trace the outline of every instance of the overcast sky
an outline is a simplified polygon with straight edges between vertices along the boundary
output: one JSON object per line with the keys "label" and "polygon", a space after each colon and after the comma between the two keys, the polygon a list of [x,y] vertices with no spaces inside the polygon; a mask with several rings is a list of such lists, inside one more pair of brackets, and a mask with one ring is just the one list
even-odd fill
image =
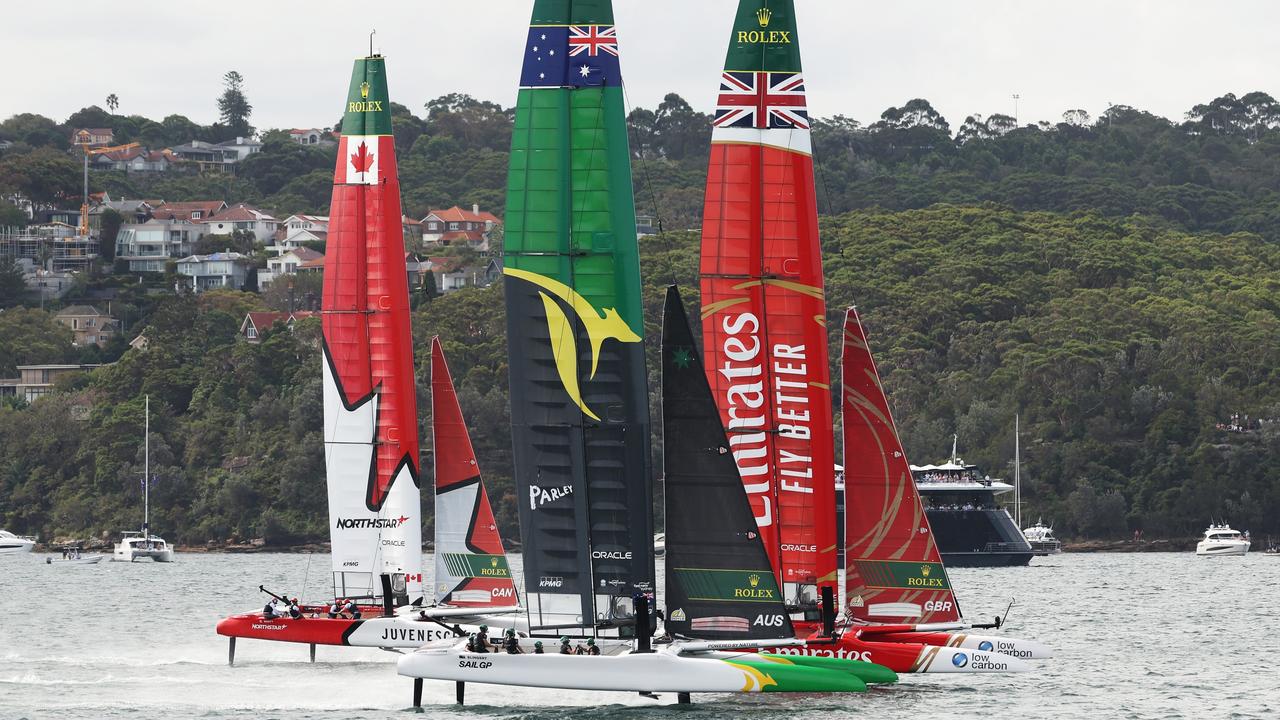
{"label": "overcast sky", "polygon": [[[59,120],[116,92],[122,113],[159,118],[177,112],[203,124],[214,121],[223,72],[235,68],[246,78],[245,92],[255,108],[250,121],[258,128],[328,126],[339,118],[353,59],[367,52],[369,28],[377,29],[375,48],[388,57],[391,97],[420,113],[425,100],[455,91],[512,106],[532,0],[380,0],[355,3],[326,0],[226,0],[199,4],[182,0],[117,0],[107,5],[68,0],[6,2],[0,37],[0,61],[6,88],[0,99],[0,119],[19,112],[36,112]],[[916,97],[927,98],[957,128],[967,114],[1013,113],[1016,92],[1020,121],[1059,120],[1064,109],[1083,108],[1096,117],[1109,103],[1127,104],[1178,120],[1190,106],[1228,92],[1264,91],[1280,96],[1280,3],[1273,0],[1077,0],[1051,3],[1038,0],[918,0],[912,1],[796,0],[810,111],[819,116],[843,114],[869,124],[886,108]],[[665,93],[675,90],[699,110],[711,110],[736,0],[614,0],[629,106],[655,107]]]}

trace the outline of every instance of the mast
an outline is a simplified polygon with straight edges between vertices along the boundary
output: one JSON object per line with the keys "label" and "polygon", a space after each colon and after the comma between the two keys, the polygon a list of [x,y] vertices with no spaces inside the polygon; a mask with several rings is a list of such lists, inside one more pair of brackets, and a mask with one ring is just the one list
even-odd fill
{"label": "mast", "polygon": [[525,49],[510,156],[504,261],[508,332],[513,456],[522,535],[526,600],[532,634],[618,634],[628,623],[632,595],[654,591],[648,401],[637,238],[617,34],[610,0],[535,0]]}
{"label": "mast", "polygon": [[1019,431],[1020,417],[1016,412],[1015,417],[1015,471],[1014,475],[1015,501],[1015,523],[1019,531],[1022,532],[1020,488],[1020,435]]}
{"label": "mast", "polygon": [[144,424],[144,512],[143,533],[144,539],[150,540],[149,530],[149,395],[146,395],[144,405],[145,409]]}
{"label": "mast", "polygon": [[390,576],[393,593],[404,603],[421,597],[421,521],[416,393],[400,197],[384,58],[375,54],[355,61],[345,105],[335,171],[321,310],[325,456],[335,596],[383,596],[381,576]]}
{"label": "mast", "polygon": [[666,629],[673,635],[711,640],[792,638],[795,634],[748,500],[700,360],[690,324],[676,286],[667,288],[662,331],[662,403],[666,521]]}
{"label": "mast", "polygon": [[819,587],[836,585],[834,460],[827,331],[810,130],[792,0],[740,0],[720,81],[704,204],[701,256],[702,331],[708,378],[761,534],[789,606],[816,607]]}
{"label": "mast", "polygon": [[842,433],[844,441],[846,548],[845,613],[854,619],[876,622],[955,622],[961,614],[896,428],[863,327],[855,308],[849,308],[845,317],[841,371],[842,401]]}

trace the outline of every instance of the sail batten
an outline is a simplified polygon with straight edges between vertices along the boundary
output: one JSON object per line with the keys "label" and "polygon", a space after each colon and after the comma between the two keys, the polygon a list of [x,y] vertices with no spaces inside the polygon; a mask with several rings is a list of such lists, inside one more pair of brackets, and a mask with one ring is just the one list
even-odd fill
{"label": "sail batten", "polygon": [[407,601],[421,597],[421,534],[416,397],[399,190],[384,59],[374,56],[356,61],[348,93],[335,171],[321,308],[325,453],[335,591],[336,596],[382,595],[380,575],[392,575],[394,591]]}
{"label": "sail batten", "polygon": [[824,294],[808,118],[793,7],[791,0],[740,0],[717,97],[705,198],[700,270],[707,374],[766,548],[790,606],[814,607],[820,586],[835,586],[834,453]]}
{"label": "sail batten", "polygon": [[651,487],[648,448],[648,414],[635,223],[616,30],[609,0],[536,0],[520,80],[510,159],[504,254],[504,284],[507,308],[513,446],[525,565],[526,599],[532,630],[577,628],[610,630],[627,624],[631,596],[653,590]]}

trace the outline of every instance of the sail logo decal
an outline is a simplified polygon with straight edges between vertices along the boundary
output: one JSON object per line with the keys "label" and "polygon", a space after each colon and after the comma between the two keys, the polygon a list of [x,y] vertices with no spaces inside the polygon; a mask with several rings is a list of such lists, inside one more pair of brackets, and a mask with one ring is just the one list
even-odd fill
{"label": "sail logo decal", "polygon": [[443,553],[442,557],[446,568],[453,577],[479,578],[510,578],[510,573],[505,556],[499,555],[471,554],[463,553]]}
{"label": "sail logo decal", "polygon": [[[335,179],[339,183],[365,185],[377,185],[381,178],[381,157],[379,135],[345,135],[341,138],[340,157],[344,157],[343,172]],[[362,104],[353,101],[352,106]],[[370,105],[376,101],[369,101]]]}
{"label": "sail logo decal", "polygon": [[614,308],[604,308],[602,313],[572,288],[554,279],[516,268],[504,268],[504,274],[527,281],[541,288],[539,295],[543,302],[549,338],[558,375],[567,394],[577,407],[588,417],[600,421],[600,416],[588,407],[582,399],[578,363],[579,354],[572,323],[561,307],[560,302],[571,308],[586,331],[590,343],[591,365],[588,381],[596,376],[602,346],[608,339],[623,343],[640,343],[641,339],[620,316]]}
{"label": "sail logo decal", "polygon": [[743,570],[690,568],[673,568],[672,571],[690,599],[695,600],[722,602],[764,602],[771,603],[781,601],[781,596],[773,573],[766,571],[755,572]]}
{"label": "sail logo decal", "polygon": [[859,560],[855,561],[858,574],[862,577],[868,588],[894,588],[918,590],[923,589],[945,590],[950,588],[946,575],[940,563],[918,563],[895,561]]}
{"label": "sail logo decal", "polygon": [[397,528],[410,519],[406,516],[402,516],[397,518],[337,518],[335,525],[335,529],[392,529]]}
{"label": "sail logo decal", "polygon": [[574,490],[573,485],[564,485],[559,487],[547,488],[531,485],[529,486],[529,495],[530,509],[535,510],[544,505],[572,495]]}

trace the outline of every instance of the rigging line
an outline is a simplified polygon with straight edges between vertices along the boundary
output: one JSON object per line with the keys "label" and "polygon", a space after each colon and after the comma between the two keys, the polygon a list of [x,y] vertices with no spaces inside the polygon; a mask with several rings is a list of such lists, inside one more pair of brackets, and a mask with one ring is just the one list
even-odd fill
{"label": "rigging line", "polygon": [[[638,135],[630,122],[626,121],[629,132],[636,137],[635,144],[640,150],[638,157],[641,167],[645,187],[648,191],[655,219],[657,223],[657,235],[660,241],[665,241],[664,234],[664,226],[660,208],[656,196],[656,192],[653,185],[643,149],[640,145]],[[669,264],[670,284],[677,284],[677,281],[674,264]],[[621,84],[624,96],[624,104],[629,107],[631,103],[625,82]]]}

